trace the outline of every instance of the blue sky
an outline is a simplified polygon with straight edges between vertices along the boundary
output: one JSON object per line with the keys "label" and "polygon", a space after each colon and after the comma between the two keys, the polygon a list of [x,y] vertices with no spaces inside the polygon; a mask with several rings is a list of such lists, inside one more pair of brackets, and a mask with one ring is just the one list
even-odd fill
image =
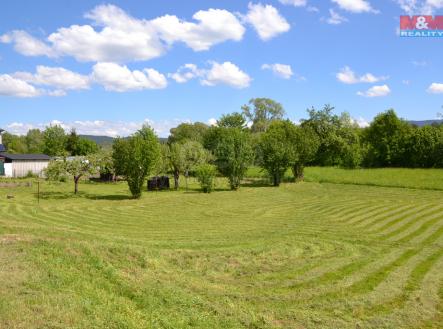
{"label": "blue sky", "polygon": [[146,122],[150,123],[161,136],[167,136],[169,129],[183,121],[207,121],[237,110],[252,97],[270,97],[282,103],[289,117],[294,121],[306,116],[306,108],[313,106],[318,108],[327,103],[334,105],[338,113],[346,111],[362,123],[369,121],[378,113],[393,107],[400,116],[409,119],[434,119],[443,106],[443,38],[402,38],[398,36],[399,16],[403,14],[443,14],[443,0],[307,0],[229,1],[177,0],[149,1],[130,0],[105,2],[97,1],[33,1],[17,0],[1,3],[0,16],[0,127],[20,134],[33,127],[43,127],[51,122],[77,128],[80,133],[127,135]]}

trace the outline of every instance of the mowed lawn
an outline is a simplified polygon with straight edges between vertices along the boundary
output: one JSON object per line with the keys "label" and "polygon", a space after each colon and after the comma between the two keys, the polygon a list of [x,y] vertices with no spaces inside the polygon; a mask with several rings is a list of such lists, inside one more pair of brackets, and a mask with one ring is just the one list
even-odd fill
{"label": "mowed lawn", "polygon": [[[41,184],[42,198],[37,205],[36,187],[0,188],[0,328],[442,328],[443,321],[443,191],[423,189],[388,187],[310,182],[284,184],[277,189],[258,184],[243,187],[237,192],[227,191],[219,178],[218,190],[208,195],[197,192],[193,183],[189,191],[145,192],[141,200],[129,200],[126,184],[81,184],[79,197],[72,196],[73,184]],[[441,175],[442,171],[428,171],[429,175]],[[308,168],[307,177],[312,177],[313,168]],[[390,175],[403,175],[393,170]]]}

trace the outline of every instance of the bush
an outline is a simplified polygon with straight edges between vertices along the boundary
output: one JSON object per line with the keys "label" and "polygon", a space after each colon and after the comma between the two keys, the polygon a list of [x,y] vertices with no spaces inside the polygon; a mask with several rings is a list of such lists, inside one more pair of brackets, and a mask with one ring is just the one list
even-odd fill
{"label": "bush", "polygon": [[30,170],[29,170],[26,175],[25,178],[38,178],[38,175],[34,173]]}
{"label": "bush", "polygon": [[214,179],[216,175],[217,171],[215,166],[210,164],[205,163],[207,164],[202,164],[197,167],[195,171],[195,174],[201,186],[203,192],[205,193],[209,193],[213,190],[214,186]]}

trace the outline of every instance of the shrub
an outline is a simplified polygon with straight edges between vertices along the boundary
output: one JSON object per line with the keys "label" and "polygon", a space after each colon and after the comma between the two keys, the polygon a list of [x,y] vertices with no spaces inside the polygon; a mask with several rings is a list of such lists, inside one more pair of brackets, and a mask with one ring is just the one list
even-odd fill
{"label": "shrub", "polygon": [[217,171],[215,166],[210,164],[205,163],[198,166],[195,171],[195,174],[201,186],[203,192],[205,193],[209,193],[213,190],[214,186],[214,179],[216,175]]}

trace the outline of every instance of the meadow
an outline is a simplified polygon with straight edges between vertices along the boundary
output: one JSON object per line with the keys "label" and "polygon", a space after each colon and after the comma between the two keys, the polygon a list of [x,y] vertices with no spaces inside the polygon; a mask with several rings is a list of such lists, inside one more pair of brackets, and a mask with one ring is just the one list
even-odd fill
{"label": "meadow", "polygon": [[36,182],[30,187],[0,188],[0,328],[442,328],[443,321],[443,170],[405,170],[401,169],[361,170],[344,170],[332,168],[306,168],[306,183],[283,183],[279,188],[267,186],[266,181],[250,177],[261,175],[253,168],[245,185],[237,192],[228,191],[225,181],[219,177],[216,191],[210,194],[199,193],[195,182],[191,180],[189,190],[144,193],[140,200],[130,200],[126,183],[81,183],[79,196],[73,196],[73,183],[40,183],[41,195],[38,203]]}

